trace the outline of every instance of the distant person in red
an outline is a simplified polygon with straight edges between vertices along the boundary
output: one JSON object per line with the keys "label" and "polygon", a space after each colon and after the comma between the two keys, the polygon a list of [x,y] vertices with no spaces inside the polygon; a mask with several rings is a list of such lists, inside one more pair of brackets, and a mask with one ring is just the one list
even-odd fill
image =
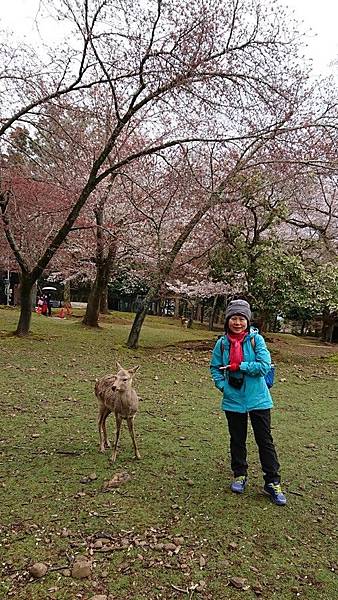
{"label": "distant person in red", "polygon": [[43,301],[41,309],[41,314],[45,316],[48,316],[48,306],[47,297],[44,295],[42,299]]}
{"label": "distant person in red", "polygon": [[39,314],[43,313],[42,312],[43,301],[42,297],[39,297],[38,299],[36,312]]}

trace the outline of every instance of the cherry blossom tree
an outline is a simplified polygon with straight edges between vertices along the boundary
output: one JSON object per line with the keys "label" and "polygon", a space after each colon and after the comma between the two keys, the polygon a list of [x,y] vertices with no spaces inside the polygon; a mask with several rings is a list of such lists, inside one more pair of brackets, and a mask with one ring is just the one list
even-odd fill
{"label": "cherry blossom tree", "polygon": [[326,180],[325,196],[322,189],[324,174],[319,177],[312,171],[306,171],[290,165],[282,174],[270,164],[247,174],[242,183],[240,204],[230,213],[226,210],[217,218],[214,214],[209,238],[213,238],[215,247],[210,256],[211,274],[215,279],[230,283],[241,273],[247,282],[247,296],[260,316],[261,326],[265,327],[269,321],[273,322],[277,314],[285,314],[292,310],[304,310],[311,312],[310,306],[315,307],[315,302],[309,299],[312,293],[311,280],[317,281],[316,273],[337,258],[337,220],[334,178],[330,175],[330,183]]}
{"label": "cherry blossom tree", "polygon": [[[73,45],[56,51],[54,60],[45,51],[44,58],[32,49],[13,50],[7,42],[1,45],[3,87],[2,92],[0,137],[2,155],[6,154],[11,143],[10,136],[13,127],[26,125],[30,142],[25,150],[33,176],[58,184],[72,201],[62,223],[53,230],[48,246],[43,246],[34,264],[25,261],[13,232],[12,204],[8,178],[2,178],[0,206],[6,238],[21,268],[21,313],[17,329],[18,336],[29,332],[32,288],[58,251],[93,193],[104,194],[105,180],[114,181],[122,170],[140,157],[155,154],[183,144],[205,143],[220,144],[244,162],[245,154],[251,152],[251,146],[282,136],[289,130],[304,126],[304,116],[298,109],[310,90],[305,90],[305,78],[298,66],[299,34],[280,10],[273,11],[259,0],[248,3],[238,0],[188,3],[178,0],[174,3],[162,0],[144,2],[127,0],[123,3],[112,3],[105,0],[47,0],[41,4],[54,15],[58,23],[68,23],[67,37]],[[200,208],[174,244],[162,271],[168,273],[178,250],[203,215]],[[82,127],[78,140],[68,133],[68,127],[60,117],[64,115],[65,106]],[[106,136],[85,116],[89,110],[101,114],[105,124]],[[50,155],[50,138],[52,134],[59,140],[61,155]],[[214,202],[216,195],[210,194],[203,209],[204,214]],[[128,344],[135,344],[133,331]],[[56,124],[51,128],[51,114]],[[43,136],[49,143],[42,144]],[[92,146],[83,140],[92,140]]]}
{"label": "cherry blossom tree", "polygon": [[[250,143],[250,147],[244,150],[236,161],[234,156],[221,162],[216,169],[212,159],[199,165],[197,160],[191,160],[187,151],[183,153],[178,165],[171,165],[170,176],[174,171],[175,177],[171,183],[167,179],[165,188],[160,180],[155,189],[146,188],[147,202],[133,200],[134,207],[148,220],[149,227],[153,234],[154,247],[149,252],[153,260],[153,281],[136,315],[128,340],[128,347],[137,347],[141,328],[150,304],[158,297],[164,285],[172,275],[177,261],[185,245],[189,245],[190,257],[192,251],[192,247],[198,238],[194,234],[197,228],[202,231],[204,227],[204,222],[210,210],[224,212],[233,210],[233,205],[239,202],[241,196],[238,191],[238,178],[242,171],[263,147],[262,141],[260,140],[255,144]],[[172,227],[173,210],[176,217],[175,228]],[[144,189],[139,186],[140,194],[144,193]],[[225,163],[227,176],[223,176]],[[181,211],[177,220],[177,210]],[[171,226],[168,228],[168,219]],[[129,194],[133,193],[131,187]],[[145,248],[150,248],[148,243]]]}

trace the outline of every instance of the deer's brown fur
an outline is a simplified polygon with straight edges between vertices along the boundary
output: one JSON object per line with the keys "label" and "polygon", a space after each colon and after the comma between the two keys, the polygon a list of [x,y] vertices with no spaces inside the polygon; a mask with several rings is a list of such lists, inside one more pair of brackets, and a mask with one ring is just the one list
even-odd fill
{"label": "deer's brown fur", "polygon": [[99,403],[99,412],[98,423],[100,442],[100,451],[104,453],[106,448],[111,447],[107,437],[106,420],[110,413],[114,412],[116,423],[116,428],[115,441],[111,459],[115,463],[122,420],[126,420],[133,444],[136,459],[141,459],[137,446],[134,429],[134,419],[138,409],[139,400],[135,390],[132,388],[132,380],[134,373],[138,370],[139,366],[129,369],[124,369],[117,361],[118,372],[114,375],[110,374],[104,376],[97,381],[95,385],[95,394]]}

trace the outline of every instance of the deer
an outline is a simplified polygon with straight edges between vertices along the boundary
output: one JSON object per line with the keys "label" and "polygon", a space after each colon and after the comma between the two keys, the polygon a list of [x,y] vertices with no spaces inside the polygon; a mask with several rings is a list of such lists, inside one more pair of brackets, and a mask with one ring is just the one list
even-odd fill
{"label": "deer", "polygon": [[98,424],[100,444],[100,450],[103,454],[106,449],[111,447],[107,437],[106,422],[107,417],[113,412],[115,414],[116,426],[115,441],[111,459],[113,463],[116,461],[117,449],[122,421],[126,420],[133,444],[136,460],[141,458],[136,441],[134,427],[134,419],[138,410],[139,399],[135,391],[132,386],[132,379],[139,366],[136,366],[130,369],[124,369],[119,362],[115,362],[119,371],[115,375],[109,374],[104,376],[95,382],[95,394],[99,403],[99,411]]}
{"label": "deer", "polygon": [[189,320],[183,316],[181,316],[181,326],[185,328],[189,327],[188,326]]}

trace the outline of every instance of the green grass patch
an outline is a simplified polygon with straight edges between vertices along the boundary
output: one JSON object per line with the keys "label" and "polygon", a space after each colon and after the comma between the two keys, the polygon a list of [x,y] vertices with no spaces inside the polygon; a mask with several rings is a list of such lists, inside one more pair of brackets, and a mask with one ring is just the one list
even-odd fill
{"label": "green grass patch", "polygon": [[[274,388],[273,433],[282,466],[283,483],[289,502],[285,508],[275,507],[262,493],[262,478],[256,449],[251,431],[248,440],[250,486],[240,498],[229,491],[230,473],[227,432],[218,392],[213,386],[208,369],[210,349],[217,336],[202,327],[185,330],[174,319],[147,317],[138,350],[128,350],[125,345],[133,315],[113,312],[102,320],[99,330],[82,327],[79,310],[71,320],[49,319],[33,314],[32,335],[22,340],[11,335],[19,318],[16,310],[0,310],[1,373],[0,505],[2,578],[0,585],[0,597],[33,600],[54,598],[58,600],[89,599],[99,593],[123,600],[186,598],[217,599],[258,598],[333,600],[336,592],[335,572],[337,559],[334,555],[337,480],[335,435],[338,379],[334,349],[315,340],[268,334],[269,346],[277,365],[277,382]],[[141,364],[134,383],[142,399],[135,426],[143,460],[135,462],[126,425],[122,430],[121,445],[115,466],[98,451],[97,406],[93,391],[95,378],[115,370],[116,359],[127,367]],[[92,560],[92,575],[86,579],[73,579],[70,569],[76,556],[82,555]],[[116,473],[126,471],[132,478],[119,488],[105,489],[105,485]],[[27,569],[35,562],[44,562],[49,570],[42,579],[32,580]],[[111,439],[115,427],[111,417],[107,422]],[[242,578],[241,589],[235,589],[233,577]]]}

